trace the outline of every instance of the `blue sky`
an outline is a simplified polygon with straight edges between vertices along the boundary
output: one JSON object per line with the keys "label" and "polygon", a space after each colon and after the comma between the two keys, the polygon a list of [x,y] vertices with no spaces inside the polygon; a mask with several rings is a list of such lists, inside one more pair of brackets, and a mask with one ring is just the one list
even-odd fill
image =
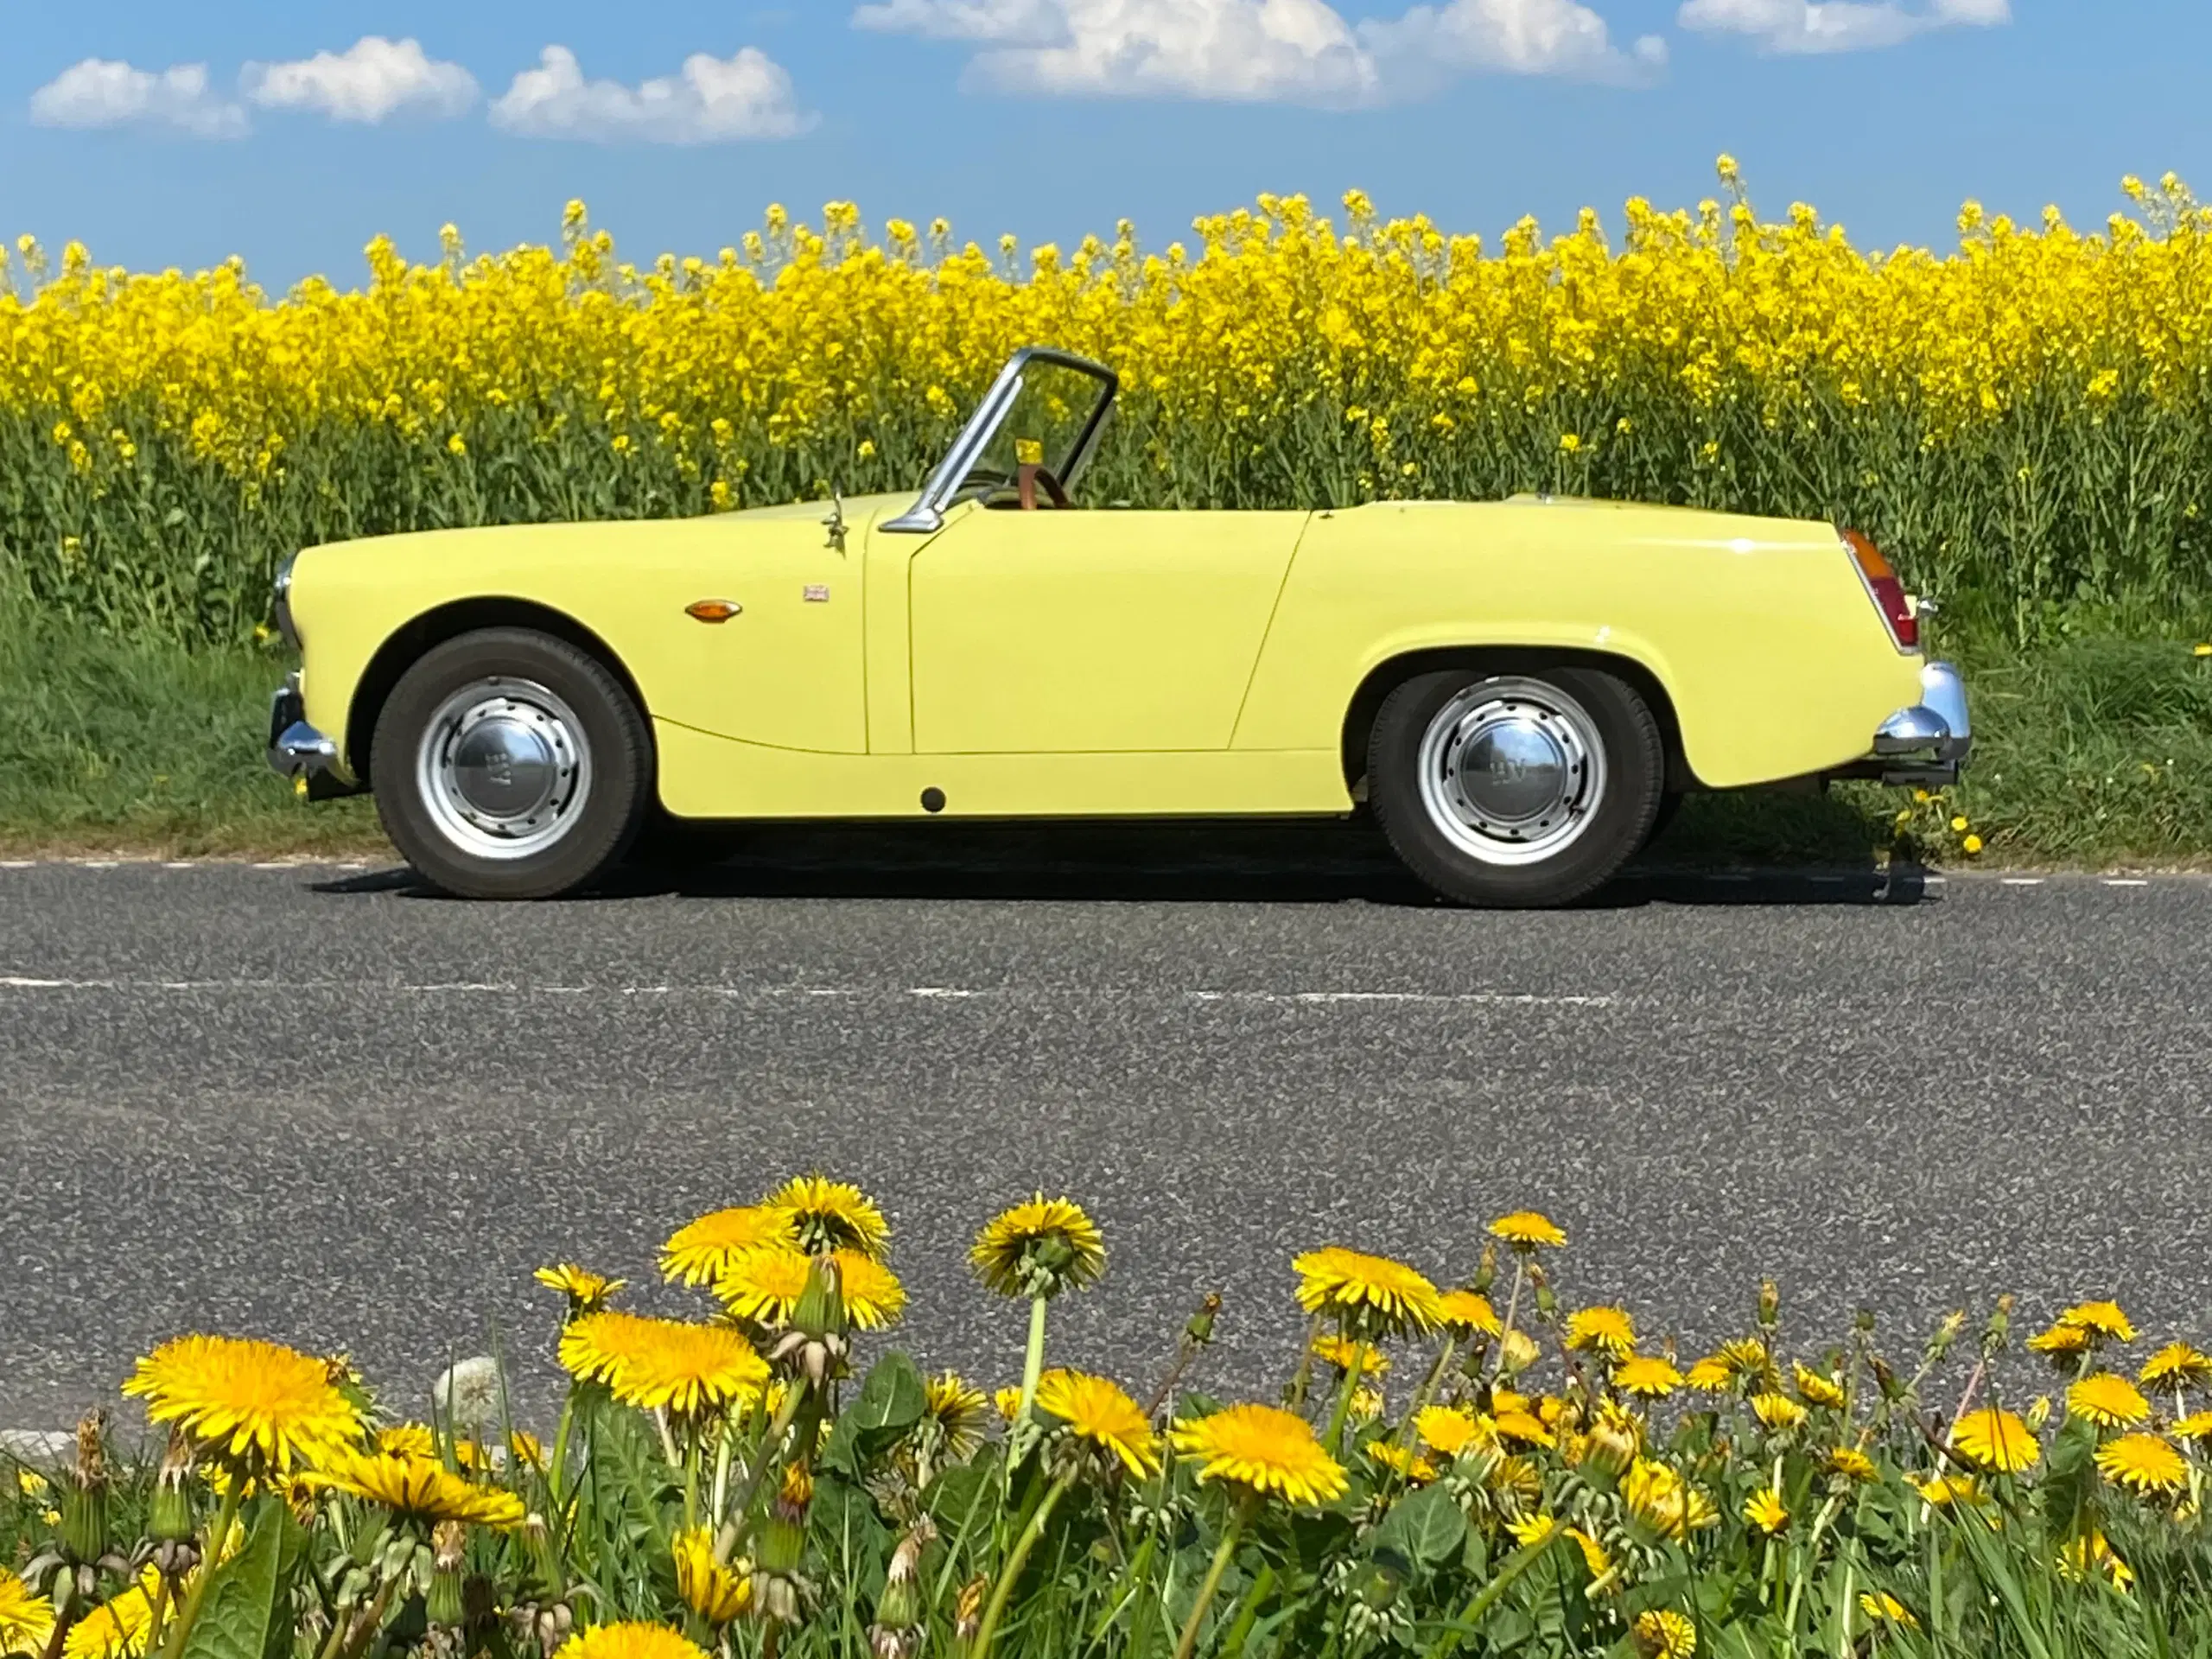
{"label": "blue sky", "polygon": [[1635,193],[1673,207],[1711,193],[1713,156],[1736,154],[1763,208],[1808,199],[1865,242],[1944,241],[1964,197],[2027,218],[2051,200],[2086,225],[2119,207],[2118,177],[2175,169],[2212,189],[2212,136],[2188,67],[2212,50],[2212,9],[2178,0],[792,0],[613,6],[568,0],[230,0],[217,8],[109,0],[97,6],[11,6],[0,52],[0,232],[86,240],[104,262],[194,268],[237,252],[276,285],[314,271],[358,281],[362,243],[379,231],[426,256],[448,219],[480,249],[552,237],[563,200],[582,195],[630,254],[713,252],[779,200],[810,217],[827,199],[855,199],[869,218],[950,216],[962,235],[1069,240],[1129,215],[1151,246],[1185,234],[1190,219],[1274,189],[1332,200],[1358,185],[1388,212],[1427,212],[1450,229],[1494,232],[1526,211],[1562,228],[1586,202],[1611,214]]}

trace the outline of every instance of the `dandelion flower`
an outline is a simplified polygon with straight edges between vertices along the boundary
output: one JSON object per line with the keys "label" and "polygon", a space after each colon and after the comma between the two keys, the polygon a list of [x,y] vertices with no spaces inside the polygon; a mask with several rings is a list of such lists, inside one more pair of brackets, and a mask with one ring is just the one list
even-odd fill
{"label": "dandelion flower", "polygon": [[1679,1542],[1691,1533],[1715,1524],[1719,1516],[1710,1499],[1666,1464],[1641,1459],[1632,1465],[1622,1486],[1622,1497],[1632,1516],[1653,1531]]}
{"label": "dandelion flower", "polygon": [[707,1659],[701,1649],[674,1630],[645,1623],[621,1623],[599,1625],[569,1637],[556,1652],[554,1659]]}
{"label": "dandelion flower", "polygon": [[2025,1344],[2030,1350],[2044,1354],[2056,1360],[2062,1360],[2087,1351],[2091,1344],[2091,1333],[2083,1327],[2058,1324],[2045,1331],[2028,1338]]}
{"label": "dandelion flower", "polygon": [[2057,1560],[2061,1573],[2077,1580],[2093,1571],[2104,1573],[2117,1589],[2126,1590],[2134,1582],[2135,1575],[2132,1568],[2113,1551],[2101,1529],[2094,1529],[2063,1545],[2059,1552]]}
{"label": "dandelion flower", "polygon": [[1564,1231],[1542,1213],[1522,1210],[1498,1218],[1488,1224],[1491,1235],[1509,1244],[1517,1252],[1529,1253],[1539,1248],[1557,1248],[1567,1243]]}
{"label": "dandelion flower", "polygon": [[1763,1341],[1751,1337],[1732,1340],[1724,1344],[1715,1357],[1727,1369],[1732,1376],[1764,1376],[1774,1369],[1769,1351]]}
{"label": "dandelion flower", "polygon": [[1831,1376],[1812,1370],[1801,1363],[1793,1367],[1794,1381],[1799,1395],[1808,1405],[1833,1409],[1842,1409],[1847,1402],[1847,1397],[1841,1384]]}
{"label": "dandelion flower", "polygon": [[[714,1283],[714,1293],[734,1317],[773,1328],[788,1323],[806,1290],[813,1259],[789,1244],[768,1244],[738,1255]],[[830,1254],[837,1268],[844,1307],[853,1324],[864,1331],[881,1329],[899,1318],[906,1301],[903,1287],[887,1266],[855,1250],[842,1248]]]}
{"label": "dandelion flower", "polygon": [[1199,1479],[1230,1483],[1255,1493],[1276,1495],[1295,1507],[1317,1507],[1342,1496],[1348,1485],[1345,1471],[1319,1442],[1306,1419],[1277,1408],[1258,1404],[1237,1404],[1177,1425],[1172,1434],[1176,1451],[1200,1465]]}
{"label": "dandelion flower", "polygon": [[327,1446],[352,1443],[362,1432],[358,1409],[331,1378],[328,1363],[280,1345],[255,1340],[213,1336],[188,1336],[165,1343],[139,1361],[122,1392],[147,1401],[147,1415],[153,1423],[174,1423],[206,1450],[237,1459],[252,1452],[270,1467],[283,1468]]}
{"label": "dandelion flower", "polygon": [[716,1558],[713,1530],[703,1527],[689,1529],[678,1534],[672,1547],[678,1599],[709,1628],[718,1630],[734,1622],[752,1605],[752,1574],[747,1563],[726,1564]]}
{"label": "dandelion flower", "polygon": [[1640,1659],[1692,1659],[1697,1649],[1696,1625],[1688,1617],[1675,1610],[1651,1610],[1637,1615],[1631,1625],[1631,1637]]}
{"label": "dandelion flower", "polygon": [[1871,1483],[1878,1478],[1878,1465],[1863,1451],[1853,1446],[1837,1446],[1827,1454],[1826,1465],[1829,1471],[1856,1482]]}
{"label": "dandelion flower", "polygon": [[2142,1494],[2177,1492],[2188,1484],[2188,1462],[2174,1446],[2156,1434],[2137,1433],[2123,1435],[2098,1447],[2094,1459],[2098,1469],[2108,1480]]}
{"label": "dandelion flower", "polygon": [[1632,1353],[1637,1339],[1631,1315],[1618,1306],[1586,1307],[1572,1314],[1567,1321],[1566,1344],[1570,1350],[1599,1353],[1613,1359]]}
{"label": "dandelion flower", "polygon": [[1611,1378],[1612,1384],[1620,1393],[1643,1399],[1663,1399],[1683,1386],[1685,1379],[1681,1372],[1664,1356],[1639,1356],[1631,1354],[1614,1367]]}
{"label": "dandelion flower", "polygon": [[65,1659],[139,1659],[144,1653],[154,1607],[153,1599],[160,1586],[159,1571],[149,1566],[143,1569],[136,1581],[104,1603],[95,1605],[71,1627],[64,1643]]}
{"label": "dandelion flower", "polygon": [[1414,1418],[1414,1432],[1423,1444],[1441,1456],[1453,1459],[1471,1446],[1484,1450],[1496,1450],[1497,1443],[1494,1433],[1472,1414],[1455,1408],[1433,1405],[1422,1408]]}
{"label": "dandelion flower", "polygon": [[1918,1619],[1895,1597],[1885,1592],[1868,1592],[1859,1594],[1859,1602],[1861,1611],[1870,1618],[1897,1624],[1909,1630],[1918,1630],[1921,1627]]}
{"label": "dandelion flower", "polygon": [[2078,1303],[2061,1313],[2056,1321],[2057,1325],[2085,1331],[2096,1338],[2126,1344],[2135,1340],[2136,1331],[2117,1304],[2110,1300]]}
{"label": "dandelion flower", "polygon": [[568,1297],[572,1312],[590,1312],[599,1309],[626,1287],[627,1281],[608,1277],[568,1262],[537,1268],[532,1275],[537,1282]]}
{"label": "dandelion flower", "polygon": [[2099,1372],[2081,1379],[2068,1389],[2066,1398],[2068,1413],[2105,1428],[2127,1427],[2146,1420],[2152,1412],[2148,1402],[2133,1382],[2113,1372]]}
{"label": "dandelion flower", "polygon": [[1439,1475],[1435,1465],[1410,1448],[1382,1440],[1367,1441],[1364,1450],[1367,1456],[1376,1464],[1417,1485],[1432,1483]]}
{"label": "dandelion flower", "polygon": [[[926,1411],[940,1432],[947,1456],[956,1461],[963,1461],[983,1443],[985,1417],[993,1406],[981,1389],[971,1387],[956,1371],[947,1370],[925,1380]],[[1019,1389],[1010,1391],[1018,1398]]]}
{"label": "dandelion flower", "polygon": [[1556,1436],[1535,1416],[1523,1410],[1506,1410],[1496,1414],[1491,1424],[1497,1435],[1525,1444],[1550,1447],[1556,1445]]}
{"label": "dandelion flower", "polygon": [[1526,1548],[1548,1540],[1559,1529],[1558,1518],[1548,1513],[1540,1513],[1533,1516],[1519,1516],[1506,1520],[1506,1529],[1517,1545]]}
{"label": "dandelion flower", "polygon": [[397,1456],[427,1458],[435,1458],[438,1454],[436,1435],[429,1426],[412,1421],[379,1428],[375,1438],[378,1452]]}
{"label": "dandelion flower", "polygon": [[1371,1344],[1336,1336],[1324,1335],[1316,1338],[1311,1347],[1313,1355],[1341,1373],[1357,1370],[1364,1376],[1386,1375],[1391,1366],[1389,1358]]}
{"label": "dandelion flower", "polygon": [[709,1284],[724,1274],[738,1255],[766,1244],[798,1245],[798,1234],[790,1215],[781,1209],[764,1205],[722,1209],[691,1221],[671,1236],[663,1248],[659,1266],[665,1279],[688,1285]]}
{"label": "dandelion flower", "polygon": [[53,1630],[54,1615],[50,1602],[34,1592],[29,1586],[14,1573],[0,1567],[0,1655],[41,1654]]}
{"label": "dandelion flower", "polygon": [[664,1408],[687,1414],[731,1404],[745,1407],[758,1398],[768,1378],[768,1365],[735,1329],[643,1317],[607,1309],[573,1321],[561,1335],[559,1361],[574,1376],[603,1382],[618,1401],[644,1410]]}
{"label": "dandelion flower", "polygon": [[1360,1327],[1391,1331],[1433,1329],[1443,1320],[1439,1294],[1433,1284],[1415,1269],[1390,1259],[1332,1246],[1297,1256],[1292,1264],[1300,1281],[1296,1294],[1300,1305],[1308,1313],[1331,1312]]}
{"label": "dandelion flower", "polygon": [[1736,1375],[1719,1356],[1710,1356],[1694,1362],[1684,1378],[1687,1386],[1702,1392],[1719,1392],[1727,1389]]}
{"label": "dandelion flower", "polygon": [[1789,1514],[1778,1492],[1771,1487],[1759,1489],[1745,1503],[1743,1512],[1745,1522],[1770,1536],[1781,1533],[1788,1525]]}
{"label": "dandelion flower", "polygon": [[2041,1449],[2036,1437],[2018,1414],[1996,1407],[1986,1407],[1965,1414],[1957,1421],[1951,1433],[1951,1446],[1961,1458],[1982,1469],[1997,1473],[2018,1473],[2034,1467],[2040,1459]]}
{"label": "dandelion flower", "polygon": [[801,1246],[810,1252],[851,1248],[880,1262],[887,1258],[890,1230],[880,1208],[856,1185],[829,1179],[817,1173],[794,1179],[764,1201],[765,1206],[782,1212],[798,1231]]}
{"label": "dandelion flower", "polygon": [[1565,1534],[1575,1545],[1583,1560],[1586,1573],[1594,1580],[1603,1580],[1611,1572],[1613,1565],[1611,1554],[1599,1539],[1581,1528],[1568,1527]]}
{"label": "dandelion flower", "polygon": [[384,1452],[364,1453],[335,1449],[326,1455],[310,1478],[315,1485],[378,1504],[404,1518],[433,1526],[449,1522],[507,1529],[520,1524],[525,1517],[523,1500],[510,1492],[477,1484],[451,1471],[434,1458]]}
{"label": "dandelion flower", "polygon": [[1109,1379],[1070,1370],[1052,1370],[1040,1376],[1035,1398],[1039,1410],[1061,1421],[1075,1438],[1112,1455],[1133,1475],[1144,1476],[1160,1466],[1157,1439],[1143,1410],[1123,1389]]}
{"label": "dandelion flower", "polygon": [[1502,1334],[1502,1324],[1489,1298],[1469,1289],[1455,1288],[1439,1292],[1438,1302],[1441,1325],[1454,1334],[1463,1338],[1483,1336],[1495,1338]]}
{"label": "dandelion flower", "polygon": [[1046,1200],[1039,1192],[1031,1200],[1011,1207],[993,1218],[978,1234],[969,1251],[970,1264],[988,1288],[1008,1298],[1050,1298],[1067,1289],[1084,1289],[1102,1277],[1108,1260],[1102,1230],[1079,1205],[1065,1198]]}
{"label": "dandelion flower", "polygon": [[2199,1443],[2212,1440],[2212,1411],[2201,1411],[2181,1418],[2172,1424],[2171,1432],[2175,1437],[2193,1443]]}
{"label": "dandelion flower", "polygon": [[1017,1386],[1008,1386],[995,1390],[992,1397],[994,1405],[1002,1420],[1011,1426],[1019,1414],[1022,1399],[1022,1389]]}
{"label": "dandelion flower", "polygon": [[1968,833],[1961,841],[1961,849],[1970,857],[1980,855],[1986,849],[1984,839],[1978,834]]}
{"label": "dandelion flower", "polygon": [[2175,1341],[2160,1349],[2147,1360],[2139,1374],[2139,1381],[2152,1387],[2174,1388],[2199,1386],[2212,1377],[2212,1358],[2185,1342]]}
{"label": "dandelion flower", "polygon": [[1788,1395],[1777,1393],[1762,1393],[1752,1397],[1750,1402],[1753,1412],[1762,1425],[1772,1432],[1782,1433],[1795,1428],[1806,1420],[1808,1414],[1805,1407]]}
{"label": "dandelion flower", "polygon": [[1938,1508],[1959,1506],[1980,1507],[1988,1502],[1987,1496],[1971,1476],[1944,1476],[1918,1484],[1917,1489],[1925,1501]]}

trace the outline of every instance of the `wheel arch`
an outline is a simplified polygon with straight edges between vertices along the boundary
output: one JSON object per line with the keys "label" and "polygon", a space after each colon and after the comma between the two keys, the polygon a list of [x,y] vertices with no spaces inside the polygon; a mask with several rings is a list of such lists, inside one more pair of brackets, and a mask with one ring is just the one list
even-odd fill
{"label": "wheel arch", "polygon": [[363,787],[370,786],[372,740],[377,722],[392,691],[411,666],[438,645],[465,634],[488,628],[513,627],[531,629],[560,639],[594,658],[616,679],[644,719],[649,740],[652,731],[649,707],[628,668],[603,639],[568,613],[540,602],[511,597],[475,597],[436,607],[404,623],[379,645],[359,679],[347,712],[345,752],[349,766]]}
{"label": "wheel arch", "polygon": [[1370,741],[1376,718],[1385,700],[1399,685],[1419,676],[1447,670],[1466,670],[1491,675],[1539,674],[1547,668],[1574,667],[1609,672],[1629,684],[1648,705],[1662,732],[1666,754],[1666,790],[1683,792],[1700,786],[1687,760],[1679,718],[1671,696],[1656,674],[1638,660],[1616,653],[1567,648],[1482,645],[1429,648],[1403,653],[1377,664],[1361,683],[1348,706],[1341,734],[1341,759],[1346,788],[1358,799],[1367,774]]}

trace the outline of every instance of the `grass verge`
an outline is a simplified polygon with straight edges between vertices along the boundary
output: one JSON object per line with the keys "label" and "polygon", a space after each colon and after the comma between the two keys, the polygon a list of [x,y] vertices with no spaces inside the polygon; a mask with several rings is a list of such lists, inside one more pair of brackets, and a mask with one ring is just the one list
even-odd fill
{"label": "grass verge", "polygon": [[[2031,866],[2176,866],[2212,861],[2212,659],[2194,658],[2187,642],[2084,638],[2026,657],[1947,641],[1968,666],[1979,733],[1977,761],[1959,789],[1923,803],[1868,785],[1840,787],[1823,798],[1755,793],[1694,798],[1654,855],[1675,863],[1864,862],[1903,836],[1909,851],[1936,862],[1962,862],[1965,834],[1980,836],[1986,861]],[[264,765],[268,696],[289,664],[276,652],[236,648],[191,650],[158,639],[113,638],[62,626],[13,602],[0,606],[0,847],[15,853],[128,850],[170,855],[275,855],[385,850],[372,805],[359,800],[303,806]]]}

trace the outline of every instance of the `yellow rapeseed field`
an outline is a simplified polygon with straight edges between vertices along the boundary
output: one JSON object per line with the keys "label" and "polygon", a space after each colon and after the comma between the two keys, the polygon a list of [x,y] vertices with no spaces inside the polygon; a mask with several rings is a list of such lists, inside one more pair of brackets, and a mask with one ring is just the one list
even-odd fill
{"label": "yellow rapeseed field", "polygon": [[255,286],[238,261],[196,275],[109,270],[73,243],[54,261],[26,238],[0,292],[0,543],[43,601],[111,625],[234,639],[263,621],[270,569],[293,545],[342,536],[454,523],[683,513],[917,484],[989,375],[1017,345],[1046,340],[1108,359],[1128,377],[1126,410],[1088,492],[1095,504],[1317,505],[1382,496],[1484,497],[1533,487],[1849,518],[1885,538],[1918,582],[1980,622],[2024,639],[2083,606],[2154,613],[2209,585],[2202,509],[2212,444],[2212,219],[2177,179],[2125,184],[2135,209],[2088,234],[2051,212],[2029,227],[1966,207],[1955,251],[1866,251],[1803,204],[1763,220],[1724,156],[1725,200],[1670,213],[1632,200],[1617,235],[1587,211],[1573,232],[1548,238],[1526,219],[1492,246],[1417,218],[1382,221],[1358,192],[1332,218],[1295,196],[1198,221],[1190,242],[1147,250],[1131,225],[1071,249],[961,244],[944,224],[866,231],[857,208],[833,203],[817,231],[772,207],[763,227],[714,256],[630,265],[571,203],[560,245],[469,257],[450,227],[441,261],[410,265],[379,237],[360,289],[313,278],[281,297]]}

